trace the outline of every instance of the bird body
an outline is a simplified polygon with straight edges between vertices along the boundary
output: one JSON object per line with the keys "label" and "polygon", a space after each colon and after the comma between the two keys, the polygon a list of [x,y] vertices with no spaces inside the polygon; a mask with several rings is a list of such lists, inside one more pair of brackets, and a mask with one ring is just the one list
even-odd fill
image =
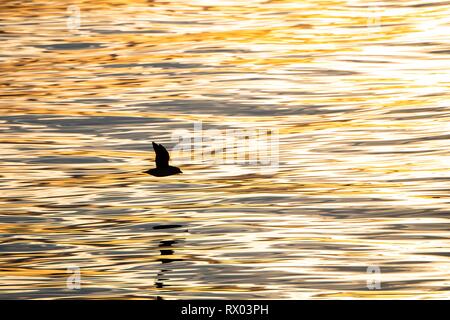
{"label": "bird body", "polygon": [[170,157],[168,152],[165,147],[160,144],[156,144],[155,142],[152,142],[153,148],[155,152],[156,156],[155,160],[156,164],[156,168],[150,169],[144,172],[157,177],[162,177],[182,173],[182,172],[178,167],[170,166],[169,161]]}
{"label": "bird body", "polygon": [[177,174],[182,173],[180,169],[176,167],[170,166],[166,167],[168,168],[155,168],[147,170],[146,173],[148,173],[152,175],[158,177],[162,177]]}

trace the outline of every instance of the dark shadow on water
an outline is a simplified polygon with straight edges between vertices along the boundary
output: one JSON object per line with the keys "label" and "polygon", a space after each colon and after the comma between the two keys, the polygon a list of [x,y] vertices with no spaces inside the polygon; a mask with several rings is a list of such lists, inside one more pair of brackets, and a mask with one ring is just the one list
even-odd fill
{"label": "dark shadow on water", "polygon": [[[161,258],[157,259],[162,262],[162,266],[173,261],[176,261],[176,259],[172,259],[167,256],[170,256],[174,254],[174,249],[173,251],[172,245],[176,244],[177,242],[176,240],[172,240],[164,241],[164,240],[159,243],[160,253]],[[156,277],[155,282],[154,284],[156,289],[164,289],[165,285],[165,281],[169,280],[169,279],[166,274],[170,271],[169,269],[162,267],[161,268]],[[158,296],[157,299],[162,299],[162,297]]]}
{"label": "dark shadow on water", "polygon": [[156,225],[158,226],[154,226],[153,229],[156,230],[166,229],[179,228],[183,226],[181,225]]}
{"label": "dark shadow on water", "polygon": [[[175,246],[180,244],[182,241],[171,238],[173,239],[161,240],[158,245],[158,248],[160,252],[160,257],[156,260],[161,262],[160,269],[156,276],[154,284],[155,288],[162,293],[164,292],[163,290],[168,286],[166,282],[170,280],[168,273],[174,269],[168,266],[175,261],[182,261],[183,259],[173,257],[175,254]],[[174,224],[172,225],[168,224],[166,225],[161,225],[153,226],[153,230],[166,230],[170,229],[179,228],[183,225]],[[158,300],[163,300],[163,297],[158,295],[156,298]]]}

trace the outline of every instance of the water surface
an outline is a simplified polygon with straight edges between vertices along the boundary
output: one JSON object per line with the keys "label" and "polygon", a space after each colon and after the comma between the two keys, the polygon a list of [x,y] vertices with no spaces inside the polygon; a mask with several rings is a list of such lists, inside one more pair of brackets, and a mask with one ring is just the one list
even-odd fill
{"label": "water surface", "polygon": [[[149,298],[178,299],[191,298],[244,299],[407,298],[449,298],[450,274],[449,146],[450,118],[450,5],[444,1],[200,1],[76,1],[82,15],[79,28],[71,21],[74,1],[17,1],[0,3],[0,148],[0,298]],[[191,128],[199,120],[209,129],[270,128],[279,131],[279,171],[262,174],[257,167],[192,161],[178,153],[172,153],[172,162],[183,169],[184,174],[160,179],[141,173],[153,164],[152,140],[173,148],[172,131]],[[80,267],[82,282],[80,291],[66,288],[67,267]],[[381,290],[369,290],[367,267],[380,267]]]}

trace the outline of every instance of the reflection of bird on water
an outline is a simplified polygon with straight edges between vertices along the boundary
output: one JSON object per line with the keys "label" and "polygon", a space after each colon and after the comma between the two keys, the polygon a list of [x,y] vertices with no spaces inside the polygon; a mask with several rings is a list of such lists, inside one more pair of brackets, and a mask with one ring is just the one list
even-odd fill
{"label": "reflection of bird on water", "polygon": [[157,167],[144,172],[157,177],[162,177],[182,173],[182,172],[178,167],[170,166],[169,161],[170,157],[168,152],[165,147],[160,144],[156,144],[155,142],[152,142],[153,148],[155,152],[156,156],[155,162]]}
{"label": "reflection of bird on water", "polygon": [[[161,256],[167,256],[172,255],[174,254],[174,250],[170,247],[178,242],[174,240],[173,241],[171,240],[169,241],[161,241],[159,247]],[[173,261],[177,261],[180,259],[166,258],[160,258],[159,261],[161,261],[163,264],[172,262]]]}
{"label": "reflection of bird on water", "polygon": [[[160,251],[161,256],[169,256],[174,254],[174,250],[170,249],[172,245],[177,243],[178,242],[174,240],[170,240],[168,241],[161,241],[159,245]],[[159,289],[163,288],[164,286],[164,280],[168,280],[164,275],[164,273],[170,271],[167,269],[163,268],[162,267],[160,271],[157,275],[155,282],[155,287]],[[178,259],[172,259],[165,257],[161,257],[161,258],[157,260],[161,261],[163,265],[164,264],[169,263],[173,261],[176,261]]]}
{"label": "reflection of bird on water", "polygon": [[[157,289],[164,289],[167,285],[164,283],[169,280],[167,273],[174,270],[173,266],[168,265],[171,263],[184,260],[179,257],[174,257],[175,251],[174,246],[183,242],[181,239],[177,240],[171,237],[167,240],[160,240],[158,246],[159,252],[160,250],[160,255],[157,260],[161,262],[160,270],[156,276],[155,282],[154,284]],[[153,230],[165,230],[176,229],[184,226],[180,224],[163,224],[153,226]],[[156,299],[164,299],[160,296],[157,296]],[[164,290],[158,290],[163,294]],[[185,232],[189,232],[186,229]]]}

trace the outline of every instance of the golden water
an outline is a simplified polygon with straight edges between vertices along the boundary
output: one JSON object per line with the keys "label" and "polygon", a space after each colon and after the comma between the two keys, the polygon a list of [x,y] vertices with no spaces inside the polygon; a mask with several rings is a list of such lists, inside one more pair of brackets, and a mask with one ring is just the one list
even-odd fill
{"label": "golden water", "polygon": [[[287,298],[449,298],[450,274],[449,166],[450,110],[450,4],[445,1],[205,1],[72,1],[2,1],[0,5],[0,154],[0,298]],[[199,121],[212,129],[247,128],[271,128],[279,131],[279,171],[263,175],[254,167],[193,162],[173,152],[173,163],[181,167],[185,174],[159,179],[141,173],[153,165],[152,139],[171,148],[171,133]],[[67,267],[80,267],[81,290],[66,289]],[[368,267],[380,267],[381,288],[373,291],[367,288]],[[80,8],[81,23],[78,29],[70,5]]]}

